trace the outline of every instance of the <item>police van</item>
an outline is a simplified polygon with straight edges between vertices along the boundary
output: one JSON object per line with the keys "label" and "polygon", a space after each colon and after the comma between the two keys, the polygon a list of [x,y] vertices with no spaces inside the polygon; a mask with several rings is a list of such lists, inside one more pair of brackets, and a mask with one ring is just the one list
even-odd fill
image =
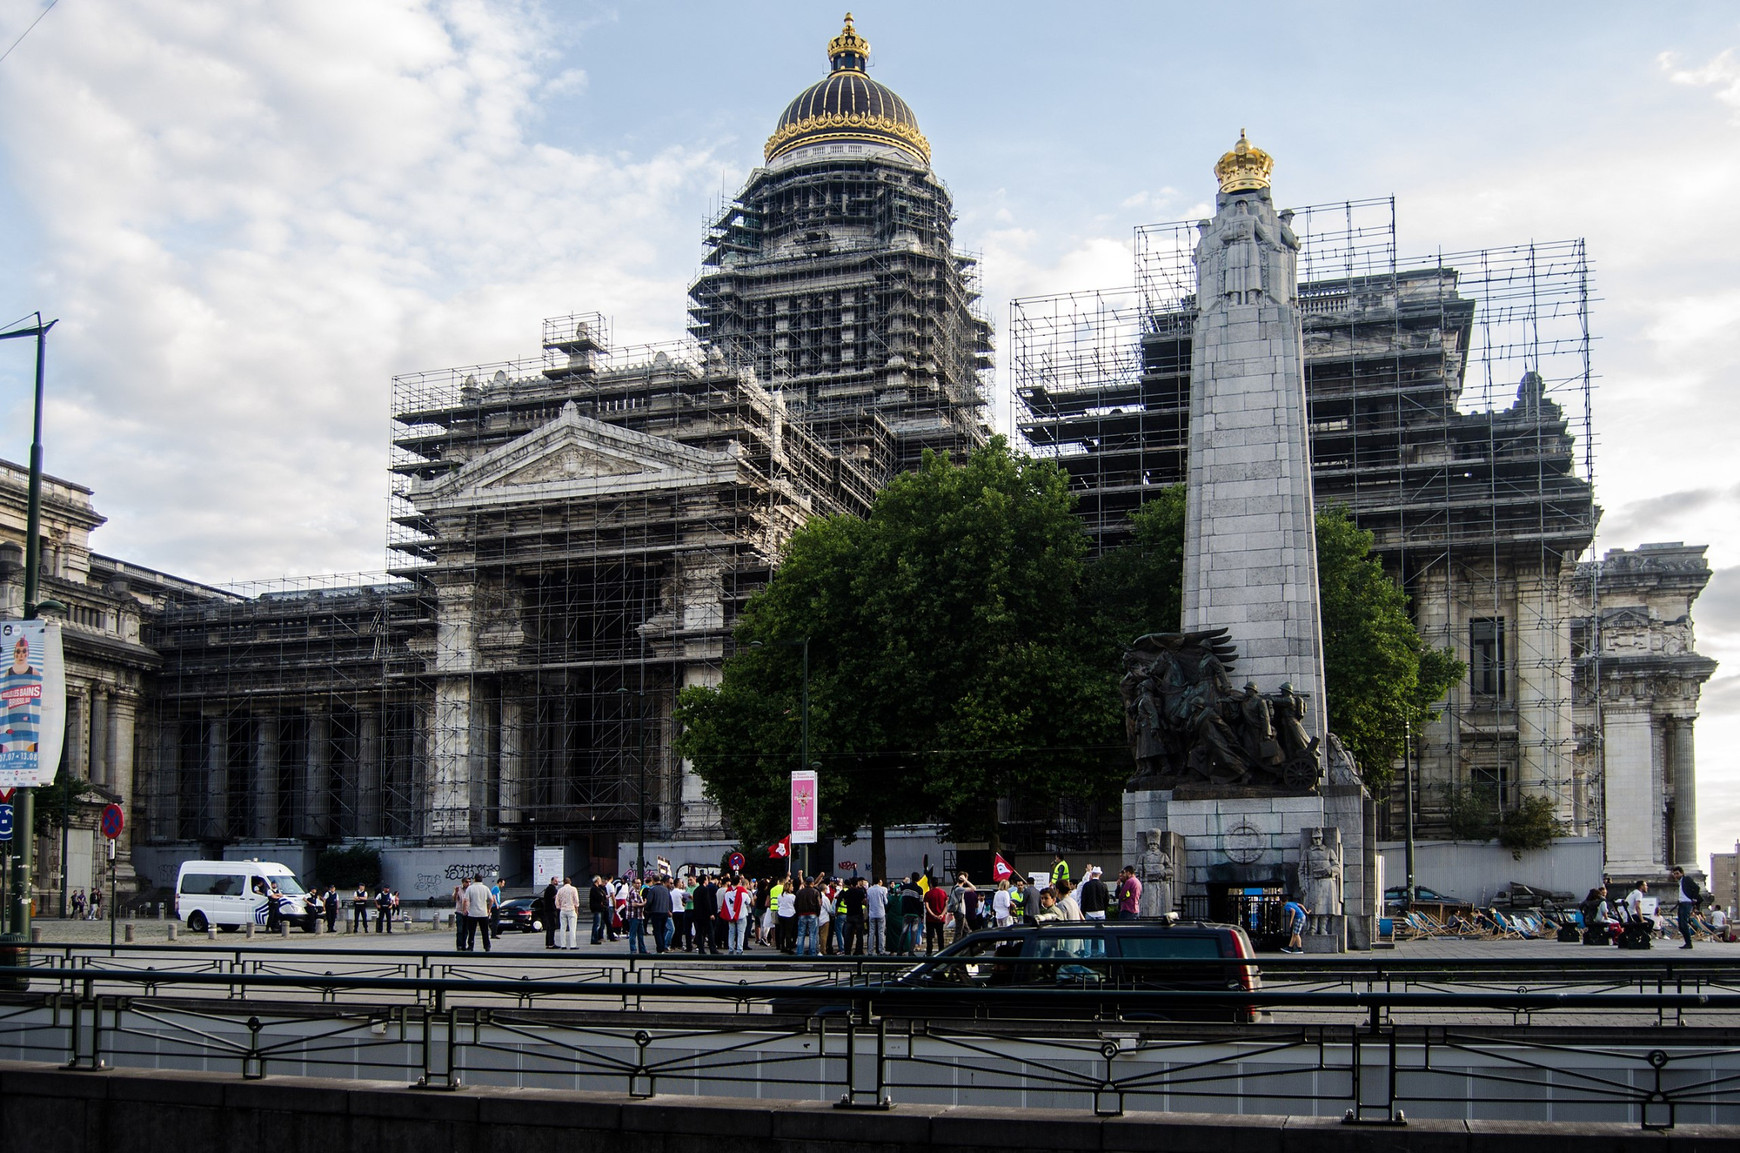
{"label": "police van", "polygon": [[252,860],[233,861],[198,860],[181,863],[175,891],[175,912],[195,933],[212,926],[229,932],[250,923],[263,927],[273,923],[271,889],[274,884],[279,888],[278,917],[312,933],[317,914],[310,907],[308,896],[291,869],[281,863]]}

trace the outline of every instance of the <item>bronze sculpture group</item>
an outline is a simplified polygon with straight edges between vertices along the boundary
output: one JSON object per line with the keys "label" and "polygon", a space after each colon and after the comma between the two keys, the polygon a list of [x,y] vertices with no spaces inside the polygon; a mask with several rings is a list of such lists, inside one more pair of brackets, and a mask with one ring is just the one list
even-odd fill
{"label": "bronze sculpture group", "polygon": [[1305,703],[1289,683],[1266,695],[1251,681],[1240,691],[1233,689],[1229,674],[1238,654],[1225,628],[1191,633],[1143,635],[1125,649],[1121,693],[1125,707],[1126,729],[1138,773],[1127,785],[1132,789],[1166,788],[1196,780],[1222,786],[1255,786],[1306,792],[1316,789],[1321,773],[1318,741],[1304,730]]}

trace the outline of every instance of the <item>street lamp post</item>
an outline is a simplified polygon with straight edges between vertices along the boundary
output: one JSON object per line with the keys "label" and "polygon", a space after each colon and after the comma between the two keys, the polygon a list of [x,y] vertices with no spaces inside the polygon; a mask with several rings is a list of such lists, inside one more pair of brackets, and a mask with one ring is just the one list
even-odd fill
{"label": "street lamp post", "polygon": [[1405,833],[1405,891],[1406,909],[1411,910],[1416,896],[1415,851],[1415,774],[1414,737],[1411,730],[1411,722],[1405,717],[1404,724],[1404,779],[1406,828]]}
{"label": "street lamp post", "polygon": [[[27,525],[23,617],[27,620],[35,619],[38,611],[42,467],[42,416],[44,391],[45,337],[58,320],[43,322],[39,311],[34,325],[0,333],[0,340],[35,337],[36,343],[33,434],[29,462]],[[27,941],[30,933],[34,818],[33,789],[20,787],[14,794],[14,850],[15,860],[13,897],[9,931]]]}

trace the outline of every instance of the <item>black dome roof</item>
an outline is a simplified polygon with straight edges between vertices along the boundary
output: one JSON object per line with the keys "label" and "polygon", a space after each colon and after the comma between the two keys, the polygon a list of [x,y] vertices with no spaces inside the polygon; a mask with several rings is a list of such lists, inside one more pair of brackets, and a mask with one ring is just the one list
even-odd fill
{"label": "black dome roof", "polygon": [[868,77],[864,70],[870,44],[856,33],[848,12],[843,32],[829,44],[831,75],[803,91],[787,106],[765,148],[767,160],[815,142],[850,140],[893,145],[915,153],[928,162],[931,152],[910,107],[895,92]]}

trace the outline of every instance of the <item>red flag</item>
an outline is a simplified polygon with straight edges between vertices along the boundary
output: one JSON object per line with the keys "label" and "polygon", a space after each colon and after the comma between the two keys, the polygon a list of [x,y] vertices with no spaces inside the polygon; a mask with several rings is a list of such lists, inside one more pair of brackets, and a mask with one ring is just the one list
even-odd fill
{"label": "red flag", "polygon": [[788,859],[790,854],[790,838],[789,834],[771,846],[768,852],[769,859]]}
{"label": "red flag", "polygon": [[1013,869],[1000,854],[995,854],[993,868],[993,880],[999,882],[1013,878],[1015,874]]}

